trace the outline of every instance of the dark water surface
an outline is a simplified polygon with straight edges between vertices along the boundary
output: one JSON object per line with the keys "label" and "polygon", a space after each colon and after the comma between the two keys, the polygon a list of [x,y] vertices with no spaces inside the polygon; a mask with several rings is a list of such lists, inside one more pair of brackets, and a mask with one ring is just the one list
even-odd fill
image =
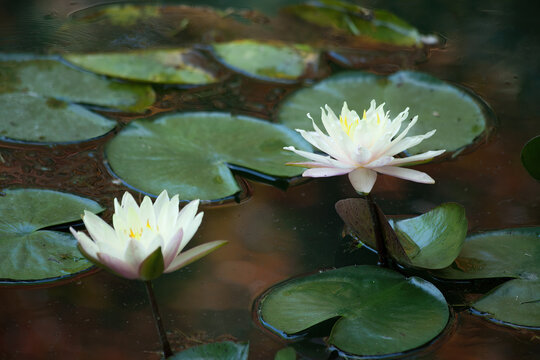
{"label": "dark water surface", "polygon": [[[414,1],[366,1],[365,5],[389,9],[418,27],[423,33],[436,32],[447,38],[446,49],[433,51],[428,61],[414,67],[447,81],[468,87],[490,104],[498,119],[498,125],[486,142],[452,160],[416,167],[436,178],[436,185],[423,185],[383,176],[379,177],[373,195],[387,214],[417,214],[449,200],[465,205],[470,232],[536,225],[540,222],[540,185],[522,168],[519,152],[527,140],[540,133],[540,79],[539,68],[540,32],[536,22],[539,8],[531,1]],[[347,256],[343,254],[342,223],[334,209],[334,203],[343,198],[356,196],[346,177],[314,180],[282,190],[268,185],[249,181],[253,196],[239,204],[203,207],[205,219],[192,244],[221,239],[229,240],[229,244],[211,255],[175,273],[163,276],[154,282],[165,325],[176,349],[218,339],[250,340],[250,359],[271,359],[285,343],[264,330],[252,320],[252,302],[269,286],[293,276],[347,263]],[[28,288],[0,287],[0,359],[158,359],[160,347],[143,284],[122,279],[102,271],[56,286]],[[53,148],[0,143],[0,183],[2,187],[17,186],[58,189],[93,198],[110,207],[112,196],[119,196],[126,188],[113,182],[102,161],[103,139],[91,143]],[[509,328],[462,311],[457,313],[453,328],[445,338],[410,358],[442,359],[532,359],[540,353],[540,332]],[[0,4],[0,50],[4,52],[46,52],[50,48],[60,48],[70,41],[57,38],[53,29],[70,13],[98,3],[94,1],[36,1],[5,1]],[[168,104],[163,94],[153,112],[177,109],[235,110],[268,118],[276,103],[260,95],[272,92],[267,85],[244,79],[238,92],[231,92],[235,79],[217,89],[212,99],[192,102],[177,100],[198,90],[180,90]],[[286,1],[267,1],[255,8],[272,13]],[[250,7],[250,1],[227,2],[216,1],[207,3],[222,6]],[[291,91],[293,87],[284,87],[279,94]],[[118,114],[117,119],[124,121],[131,119]]]}

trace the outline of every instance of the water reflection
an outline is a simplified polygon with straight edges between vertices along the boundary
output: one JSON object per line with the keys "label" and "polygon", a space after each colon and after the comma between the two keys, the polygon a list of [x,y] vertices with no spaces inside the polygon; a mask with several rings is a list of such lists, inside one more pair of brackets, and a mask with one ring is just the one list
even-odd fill
{"label": "water reflection", "polygon": [[[382,176],[378,181],[373,194],[387,214],[417,214],[449,200],[465,205],[470,230],[476,231],[538,224],[540,197],[537,183],[521,166],[519,155],[522,145],[539,131],[537,119],[538,103],[538,32],[532,24],[537,13],[531,4],[483,1],[471,3],[416,0],[406,4],[384,1],[368,2],[379,7],[388,7],[425,31],[436,30],[448,38],[448,48],[432,53],[430,60],[416,68],[446,80],[468,86],[481,95],[493,108],[499,119],[499,127],[486,144],[453,160],[420,166],[418,170],[427,172],[438,182],[431,187]],[[166,327],[172,334],[176,347],[225,337],[251,341],[251,359],[267,359],[284,346],[283,342],[271,336],[252,321],[252,302],[267,287],[289,277],[332,266],[342,257],[341,222],[334,209],[336,200],[356,196],[347,178],[315,179],[284,191],[264,184],[252,183],[254,196],[250,200],[235,206],[205,208],[205,219],[192,245],[216,239],[228,239],[229,245],[180,271],[160,278],[155,285]],[[0,351],[3,359],[65,358],[90,359],[159,359],[159,343],[142,284],[117,278],[104,271],[58,287],[28,288],[1,288]],[[32,186],[59,189],[102,200],[121,195],[125,188],[114,182],[102,163],[102,141],[78,146],[49,148],[2,144],[0,151],[3,160],[0,178],[3,186]],[[534,358],[540,342],[537,333],[495,325],[461,311],[454,335],[424,358],[451,359],[505,359]],[[56,19],[96,1],[35,2],[31,8],[11,1],[0,13],[2,46],[5,51],[31,51],[40,44],[41,49],[51,45],[47,36]],[[269,118],[275,103],[292,89],[286,87],[277,94],[267,86],[240,79],[242,86],[232,96],[228,89],[220,100],[210,96],[213,109],[232,108]],[[174,95],[165,109],[197,109],[201,103],[184,101]],[[182,97],[200,91],[178,90]],[[266,89],[262,96],[253,89]]]}

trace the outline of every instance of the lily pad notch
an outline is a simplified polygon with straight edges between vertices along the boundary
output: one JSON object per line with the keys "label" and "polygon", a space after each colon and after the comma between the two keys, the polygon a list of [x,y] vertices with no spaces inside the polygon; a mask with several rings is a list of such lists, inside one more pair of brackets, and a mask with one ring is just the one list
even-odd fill
{"label": "lily pad notch", "polygon": [[405,278],[400,274],[391,270],[374,266],[364,265],[340,268],[286,281],[273,287],[261,297],[258,307],[258,316],[263,326],[274,332],[288,336],[299,334],[317,324],[338,317],[328,337],[327,343],[351,355],[372,356],[399,353],[414,349],[432,341],[445,329],[449,321],[449,309],[444,297],[436,287],[423,279],[415,277]]}
{"label": "lily pad notch", "polygon": [[299,135],[283,126],[245,116],[235,116],[227,113],[209,112],[194,112],[166,115],[153,120],[147,119],[133,121],[107,144],[105,151],[108,163],[113,173],[134,189],[150,194],[158,194],[165,188],[169,194],[179,194],[181,199],[188,200],[198,199],[216,201],[232,197],[241,190],[230,169],[244,169],[253,176],[260,172],[263,181],[267,176],[287,178],[299,176],[302,172],[302,168],[287,166],[285,163],[300,160],[297,156],[283,149],[284,146],[292,144],[306,150],[308,146]]}
{"label": "lily pad notch", "polygon": [[94,266],[78,251],[76,239],[69,233],[45,229],[52,226],[80,220],[80,215],[86,210],[97,213],[104,210],[97,202],[71,194],[51,190],[33,189],[4,189],[4,195],[0,199],[0,283],[9,284],[33,284],[51,282],[71,277],[87,270]]}

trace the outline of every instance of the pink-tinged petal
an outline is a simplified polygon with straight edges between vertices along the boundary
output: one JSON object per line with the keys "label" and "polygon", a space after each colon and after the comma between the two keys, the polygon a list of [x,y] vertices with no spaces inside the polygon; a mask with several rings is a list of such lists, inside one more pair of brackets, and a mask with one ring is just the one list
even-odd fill
{"label": "pink-tinged petal", "polygon": [[322,167],[318,168],[312,168],[305,171],[301,174],[305,177],[328,177],[342,175],[346,174],[354,170],[354,168],[335,168]]}
{"label": "pink-tinged petal", "polygon": [[203,244],[190,249],[187,251],[179,254],[164,271],[165,273],[169,273],[179,269],[203,257],[227,243],[227,241],[215,241]]}
{"label": "pink-tinged petal", "polygon": [[108,241],[114,241],[116,238],[116,233],[114,229],[103,220],[99,217],[91,212],[85,210],[84,212],[83,221],[91,237],[98,243]]}
{"label": "pink-tinged petal", "polygon": [[70,226],[70,231],[77,240],[79,245],[82,249],[84,255],[88,257],[93,261],[98,261],[97,253],[99,250],[99,248],[94,241],[91,240],[85,233],[76,231]]}
{"label": "pink-tinged petal", "polygon": [[370,192],[374,185],[377,177],[377,173],[370,169],[362,168],[358,168],[353,171],[349,173],[349,179],[355,190],[359,193],[366,194]]}
{"label": "pink-tinged petal", "polygon": [[133,268],[132,264],[125,262],[118,258],[102,252],[98,252],[97,255],[99,263],[114,273],[122,277],[129,279],[139,279],[138,268]]}
{"label": "pink-tinged petal", "polygon": [[163,255],[164,267],[167,268],[174,259],[180,250],[179,249],[182,242],[183,236],[183,230],[181,227],[167,242],[162,249],[163,249]]}
{"label": "pink-tinged petal", "polygon": [[440,155],[446,151],[444,150],[440,150],[436,151],[428,151],[421,154],[411,156],[402,158],[394,158],[388,165],[392,166],[399,165],[405,165],[410,163],[422,161],[426,160],[430,160],[439,155]]}
{"label": "pink-tinged petal", "polygon": [[378,168],[373,169],[380,173],[412,181],[420,183],[432,184],[435,183],[434,179],[425,173],[415,170],[407,168],[391,166],[386,166]]}

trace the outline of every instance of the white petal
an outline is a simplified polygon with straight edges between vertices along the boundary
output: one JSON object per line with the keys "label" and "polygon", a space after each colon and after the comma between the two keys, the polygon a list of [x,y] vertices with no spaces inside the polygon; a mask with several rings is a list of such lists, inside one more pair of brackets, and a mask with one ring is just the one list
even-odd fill
{"label": "white petal", "polygon": [[285,150],[293,151],[295,153],[308,159],[319,163],[324,166],[330,167],[350,168],[352,164],[346,163],[332,158],[328,156],[325,156],[305,151],[295,149],[295,148],[291,146],[289,147],[284,147]]}
{"label": "white petal", "polygon": [[91,259],[91,260],[98,261],[97,253],[99,250],[99,248],[94,241],[93,241],[83,232],[77,232],[71,227],[70,226],[70,230],[73,235],[77,240],[82,249]]}
{"label": "white petal", "polygon": [[193,237],[195,233],[198,229],[202,221],[203,216],[203,212],[200,212],[197,216],[184,226],[182,227],[183,229],[183,237],[178,252],[180,252],[189,242]]}
{"label": "white petal", "polygon": [[173,260],[177,255],[183,238],[183,230],[181,227],[171,238],[167,239],[166,243],[162,249],[164,264],[164,268],[167,268]]}
{"label": "white petal", "polygon": [[395,165],[401,165],[408,164],[408,163],[421,161],[431,159],[445,152],[445,150],[439,150],[437,151],[428,151],[421,154],[419,154],[407,157],[401,158],[394,158],[388,165],[394,166]]}
{"label": "white petal", "polygon": [[393,159],[393,157],[389,156],[382,156],[366,165],[364,167],[368,168],[372,168],[372,169],[377,167],[384,166],[390,163]]}
{"label": "white petal", "polygon": [[370,169],[358,168],[353,171],[349,173],[349,178],[351,183],[355,189],[359,193],[369,193],[373,187],[375,183],[377,177],[377,173]]}
{"label": "white petal", "polygon": [[83,221],[90,235],[98,244],[102,242],[111,242],[116,240],[116,234],[114,229],[103,220],[99,217],[91,212],[85,210],[84,212]]}
{"label": "white petal", "polygon": [[314,168],[306,170],[302,175],[305,177],[328,177],[341,175],[346,174],[354,170],[354,168],[335,168],[321,167],[317,167],[319,168]]}
{"label": "white petal", "polygon": [[380,173],[412,181],[422,183],[431,184],[435,182],[434,179],[425,173],[415,170],[401,167],[391,166],[386,166],[378,168],[373,169]]}
{"label": "white petal", "polygon": [[420,143],[424,140],[432,136],[435,132],[435,129],[423,135],[419,135],[415,136],[407,137],[398,142],[393,141],[391,146],[385,151],[385,154],[391,156],[398,154],[409,148],[414,146]]}
{"label": "white petal", "polygon": [[158,197],[154,203],[154,210],[156,218],[156,220],[158,219],[160,215],[163,208],[169,204],[169,198],[168,194],[166,190],[163,190]]}

